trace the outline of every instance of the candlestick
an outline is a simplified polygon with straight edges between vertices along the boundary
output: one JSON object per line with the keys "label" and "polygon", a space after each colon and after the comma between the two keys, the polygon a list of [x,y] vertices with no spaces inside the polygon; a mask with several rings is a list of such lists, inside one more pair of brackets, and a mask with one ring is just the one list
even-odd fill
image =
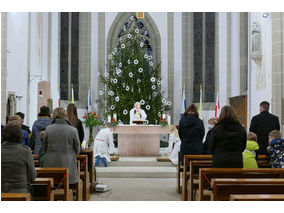
{"label": "candlestick", "polygon": [[111,121],[111,117],[112,116],[108,115],[108,123],[112,122]]}
{"label": "candlestick", "polygon": [[165,113],[162,114],[162,119],[165,119],[166,117]]}
{"label": "candlestick", "polygon": [[117,120],[117,116],[115,112],[113,115],[113,119],[116,120]]}
{"label": "candlestick", "polygon": [[167,118],[168,125],[172,124],[171,123],[171,116],[169,114]]}

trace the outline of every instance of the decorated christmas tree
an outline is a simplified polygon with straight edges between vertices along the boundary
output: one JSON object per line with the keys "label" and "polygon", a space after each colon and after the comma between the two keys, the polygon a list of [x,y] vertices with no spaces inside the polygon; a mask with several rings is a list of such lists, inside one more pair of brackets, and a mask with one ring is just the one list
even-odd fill
{"label": "decorated christmas tree", "polygon": [[145,110],[149,124],[159,124],[162,113],[167,113],[171,104],[172,103],[164,98],[164,93],[161,89],[160,65],[154,66],[151,53],[147,48],[147,40],[146,36],[148,32],[139,29],[136,17],[132,16],[124,26],[121,32],[118,44],[117,46],[108,57],[106,72],[100,74],[101,81],[104,85],[104,89],[100,90],[99,94],[101,98],[100,102],[103,104],[105,111],[105,121],[108,115],[112,117],[115,112],[117,115],[117,119],[122,121],[125,124],[129,124],[129,112],[133,107],[135,102],[140,102],[141,108]]}

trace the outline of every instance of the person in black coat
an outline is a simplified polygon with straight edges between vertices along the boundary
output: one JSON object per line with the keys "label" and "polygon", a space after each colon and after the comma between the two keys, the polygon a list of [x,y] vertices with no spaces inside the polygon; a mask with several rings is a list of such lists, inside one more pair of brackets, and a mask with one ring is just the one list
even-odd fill
{"label": "person in black coat", "polygon": [[267,150],[266,149],[268,145],[269,140],[268,135],[272,130],[280,130],[280,126],[278,117],[270,113],[269,112],[269,103],[265,101],[264,101],[260,103],[260,114],[257,115],[252,118],[251,123],[249,130],[250,132],[254,132],[257,136],[257,140],[259,147],[258,155],[259,154],[265,155],[267,154]]}
{"label": "person in black coat", "polygon": [[80,142],[80,147],[82,143],[84,138],[84,132],[81,120],[79,118],[78,120],[77,108],[75,104],[72,103],[68,105],[67,109],[67,113],[68,119],[72,125],[73,126],[76,128],[77,128]]}
{"label": "person in black coat", "polygon": [[213,157],[212,162],[212,168],[243,168],[243,160],[242,153],[245,149],[246,145],[246,132],[245,128],[241,125],[239,120],[236,114],[230,106],[226,106],[222,108],[218,122],[212,130],[212,135],[209,144],[209,150],[212,154]]}
{"label": "person in black coat", "polygon": [[187,109],[184,113],[184,114],[179,123],[179,127],[178,131],[181,142],[180,152],[181,156],[181,163],[183,166],[184,156],[185,155],[201,155],[203,152],[203,143],[202,143],[205,132],[204,126],[202,121],[199,117],[198,110],[197,112],[197,107],[193,104],[187,108]]}

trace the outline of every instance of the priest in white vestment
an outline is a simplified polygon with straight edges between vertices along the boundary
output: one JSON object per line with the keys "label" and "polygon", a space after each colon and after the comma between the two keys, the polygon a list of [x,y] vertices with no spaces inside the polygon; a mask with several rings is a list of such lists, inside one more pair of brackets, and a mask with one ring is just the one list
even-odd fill
{"label": "priest in white vestment", "polygon": [[136,102],[133,109],[130,110],[130,125],[133,125],[133,120],[146,120],[147,116],[144,110],[139,107],[141,107],[140,102]]}
{"label": "priest in white vestment", "polygon": [[115,154],[114,152],[113,133],[113,126],[111,123],[107,123],[109,124],[106,124],[105,128],[101,129],[97,134],[95,138],[93,149],[94,160],[95,162],[95,166],[99,166],[100,158],[105,167],[107,167],[107,162],[111,162],[110,158],[110,154]]}

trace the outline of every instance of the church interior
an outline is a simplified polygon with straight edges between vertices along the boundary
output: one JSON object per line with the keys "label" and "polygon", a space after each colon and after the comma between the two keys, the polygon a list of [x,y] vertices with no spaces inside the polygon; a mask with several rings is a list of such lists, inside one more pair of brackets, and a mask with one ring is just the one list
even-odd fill
{"label": "church interior", "polygon": [[[56,109],[63,108],[67,117],[69,104],[75,104],[82,129],[83,137],[75,160],[78,182],[72,183],[68,168],[45,168],[41,163],[41,154],[33,150],[33,161],[37,176],[31,184],[33,188],[31,195],[19,195],[25,193],[3,193],[2,185],[1,200],[95,201],[119,201],[277,201],[284,200],[284,162],[275,168],[268,151],[256,153],[248,150],[248,145],[244,150],[254,154],[256,168],[227,168],[223,166],[214,169],[215,153],[207,152],[196,154],[190,151],[182,153],[186,143],[184,139],[182,130],[187,110],[193,107],[202,126],[199,132],[190,136],[190,140],[199,133],[203,147],[209,133],[214,134],[225,113],[221,114],[226,106],[233,110],[241,127],[245,132],[245,141],[250,141],[248,132],[255,132],[259,140],[260,136],[253,121],[263,110],[277,118],[278,126],[267,133],[267,147],[271,137],[279,138],[271,134],[272,130],[284,134],[284,12],[163,12],[86,12],[73,10],[77,12],[1,12],[1,137],[7,130],[12,117],[18,112],[23,112],[24,118],[23,124],[31,130],[29,138],[33,137],[34,125],[43,110],[41,106],[47,106],[54,119],[51,126],[56,125]],[[45,128],[45,134],[42,138],[42,148],[49,152],[51,148],[45,145],[52,135],[51,128]],[[107,139],[109,146],[106,156],[94,154],[104,148],[96,148],[96,143],[104,143]],[[6,149],[3,144],[8,136],[5,133],[1,140],[1,159]],[[211,121],[216,120],[216,128],[211,129]],[[173,158],[174,147],[179,143],[178,150]],[[234,134],[229,140],[233,141],[240,136]],[[209,149],[214,151],[214,146],[209,144]],[[93,123],[89,123],[88,119],[93,119]],[[111,132],[100,132],[106,129]],[[179,138],[172,143],[174,137]],[[69,125],[74,126],[70,119]]]}

